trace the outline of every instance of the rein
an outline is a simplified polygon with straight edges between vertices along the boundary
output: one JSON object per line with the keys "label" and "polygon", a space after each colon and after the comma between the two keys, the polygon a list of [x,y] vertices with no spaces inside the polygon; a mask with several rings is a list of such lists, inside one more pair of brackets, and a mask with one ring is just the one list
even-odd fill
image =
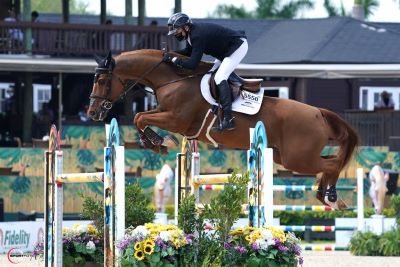
{"label": "rein", "polygon": [[[95,78],[94,82],[96,83],[99,75],[105,73],[108,75],[107,86],[107,95],[105,96],[96,95],[92,93],[89,98],[92,99],[99,99],[103,100],[100,106],[103,113],[111,109],[115,103],[123,99],[129,91],[131,91],[139,82],[143,80],[144,77],[150,73],[160,65],[163,61],[159,62],[155,65],[142,74],[137,80],[131,81],[133,80],[123,81],[118,75],[117,77],[119,81],[123,86],[123,91],[116,99],[112,101],[110,100],[111,90],[111,82],[113,74],[113,70],[115,66],[115,62],[113,58],[110,65],[108,68],[99,67],[95,68]],[[197,73],[180,78],[167,82],[157,87],[160,88],[170,84],[203,75],[209,72],[203,73]],[[147,90],[144,91],[148,92]]]}

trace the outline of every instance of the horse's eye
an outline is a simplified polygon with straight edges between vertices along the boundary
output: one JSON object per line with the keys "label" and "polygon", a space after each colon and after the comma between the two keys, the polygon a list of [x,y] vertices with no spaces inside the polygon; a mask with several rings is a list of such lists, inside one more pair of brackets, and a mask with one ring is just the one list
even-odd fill
{"label": "horse's eye", "polygon": [[100,79],[99,78],[98,83],[100,86],[104,86],[106,84],[106,80],[104,79]]}

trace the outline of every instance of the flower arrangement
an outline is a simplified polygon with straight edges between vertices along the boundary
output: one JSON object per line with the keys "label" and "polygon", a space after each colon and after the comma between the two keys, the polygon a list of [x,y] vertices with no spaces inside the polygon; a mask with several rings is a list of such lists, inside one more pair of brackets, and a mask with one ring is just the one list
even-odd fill
{"label": "flower arrangement", "polygon": [[116,245],[122,252],[122,266],[132,266],[135,264],[138,266],[173,266],[177,261],[177,256],[179,255],[180,249],[192,242],[192,236],[190,235],[186,236],[181,229],[173,225],[167,225],[148,223],[147,224],[138,226],[135,228],[129,227],[126,231],[126,236]]}
{"label": "flower arrangement", "polygon": [[[76,224],[71,228],[63,228],[63,266],[84,266],[88,262],[97,263],[100,267],[103,263],[103,249],[104,245],[99,232],[94,226],[90,224],[86,226],[80,224]],[[43,257],[43,250],[44,246],[43,242],[41,242],[36,244],[31,256],[38,257],[36,256]]]}
{"label": "flower arrangement", "polygon": [[103,264],[104,250],[104,246],[103,241],[99,232],[94,226],[90,224],[85,227],[79,224],[75,224],[72,228],[63,228],[63,261],[67,267],[73,264],[83,265],[87,262],[92,262],[96,263]]}
{"label": "flower arrangement", "polygon": [[230,255],[235,255],[230,258],[235,258],[238,265],[242,264],[246,266],[295,266],[303,264],[303,259],[300,254],[301,252],[300,242],[293,233],[286,233],[280,229],[272,226],[266,226],[268,227],[259,228],[247,227],[239,228],[230,232],[231,237],[229,241],[224,244],[225,249],[228,250]]}

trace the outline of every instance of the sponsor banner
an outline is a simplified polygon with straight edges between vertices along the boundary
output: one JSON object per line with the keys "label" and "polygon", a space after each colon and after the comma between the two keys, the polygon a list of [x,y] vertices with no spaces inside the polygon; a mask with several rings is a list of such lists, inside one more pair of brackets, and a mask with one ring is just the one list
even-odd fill
{"label": "sponsor banner", "polygon": [[44,232],[44,227],[42,222],[32,222],[14,222],[0,223],[0,253],[7,253],[11,249],[17,249],[23,252],[29,252],[33,250],[34,246],[39,240],[43,240]]}
{"label": "sponsor banner", "polygon": [[[4,222],[0,223],[0,254],[9,253],[10,250],[24,253],[33,251],[34,247],[38,242],[43,240],[44,236],[44,225],[43,221],[30,221],[26,222]],[[63,221],[63,227],[71,228],[74,224],[78,224],[86,227],[92,221]]]}

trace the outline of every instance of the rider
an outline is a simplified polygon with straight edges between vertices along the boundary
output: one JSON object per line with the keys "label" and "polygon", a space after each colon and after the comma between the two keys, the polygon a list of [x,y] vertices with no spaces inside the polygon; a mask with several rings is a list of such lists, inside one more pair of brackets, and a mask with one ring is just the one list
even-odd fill
{"label": "rider", "polygon": [[191,19],[185,13],[176,13],[169,18],[168,23],[169,30],[168,35],[174,35],[178,41],[186,40],[186,48],[175,52],[191,57],[188,59],[173,57],[166,52],[163,59],[165,62],[172,63],[177,66],[193,70],[198,66],[204,53],[216,57],[213,68],[210,70],[213,71],[219,67],[214,77],[214,79],[218,87],[221,105],[224,112],[223,119],[219,128],[214,129],[219,131],[235,129],[234,119],[232,115],[232,104],[230,88],[227,81],[230,74],[231,74],[247,53],[248,45],[245,33],[241,31],[237,31],[211,23],[193,23]]}

